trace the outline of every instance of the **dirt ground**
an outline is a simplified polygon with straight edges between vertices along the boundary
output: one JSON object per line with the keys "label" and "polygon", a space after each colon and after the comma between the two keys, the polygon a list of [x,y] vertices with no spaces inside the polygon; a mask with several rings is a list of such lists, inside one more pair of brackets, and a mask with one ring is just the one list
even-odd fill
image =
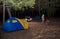
{"label": "dirt ground", "polygon": [[4,32],[0,30],[0,39],[60,39],[60,19],[50,19],[50,20],[49,24],[48,22],[46,22],[43,24],[39,21],[28,22],[28,23],[30,27],[30,29],[26,30],[21,30],[8,33]]}

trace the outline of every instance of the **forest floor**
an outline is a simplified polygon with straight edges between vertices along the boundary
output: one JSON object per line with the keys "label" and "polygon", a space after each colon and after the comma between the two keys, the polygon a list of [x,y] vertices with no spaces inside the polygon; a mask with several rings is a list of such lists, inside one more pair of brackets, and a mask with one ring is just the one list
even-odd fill
{"label": "forest floor", "polygon": [[50,20],[49,24],[48,22],[45,22],[43,25],[40,21],[36,21],[28,22],[28,23],[30,27],[30,29],[26,30],[22,30],[11,32],[10,33],[4,32],[1,30],[0,31],[0,39],[60,39],[60,19],[50,19]]}

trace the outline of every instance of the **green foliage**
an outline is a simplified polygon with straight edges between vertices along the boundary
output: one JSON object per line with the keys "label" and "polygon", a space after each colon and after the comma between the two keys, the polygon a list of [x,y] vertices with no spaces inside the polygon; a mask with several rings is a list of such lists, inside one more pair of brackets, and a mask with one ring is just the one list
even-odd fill
{"label": "green foliage", "polygon": [[2,1],[4,0],[0,0],[0,4]]}
{"label": "green foliage", "polygon": [[18,10],[24,10],[24,7],[28,8],[27,7],[33,8],[35,3],[35,0],[6,0],[6,4],[7,4],[13,8],[13,9]]}

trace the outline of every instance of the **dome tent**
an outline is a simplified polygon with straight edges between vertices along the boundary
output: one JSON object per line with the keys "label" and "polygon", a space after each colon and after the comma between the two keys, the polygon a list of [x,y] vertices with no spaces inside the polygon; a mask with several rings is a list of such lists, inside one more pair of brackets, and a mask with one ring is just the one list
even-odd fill
{"label": "dome tent", "polygon": [[26,20],[24,19],[20,19],[13,17],[11,18],[10,18],[3,24],[2,29],[7,32],[16,31],[17,30],[21,30],[28,29],[28,24]]}
{"label": "dome tent", "polygon": [[[20,30],[28,29],[28,24],[26,20],[24,19],[19,19],[14,16],[13,18],[10,11],[10,8],[7,6],[4,5],[6,4],[4,2],[3,4],[3,23],[2,30],[6,32],[8,32]],[[6,15],[5,10],[5,8],[6,6],[7,11],[9,16],[9,18],[6,22],[5,19],[5,13]]]}

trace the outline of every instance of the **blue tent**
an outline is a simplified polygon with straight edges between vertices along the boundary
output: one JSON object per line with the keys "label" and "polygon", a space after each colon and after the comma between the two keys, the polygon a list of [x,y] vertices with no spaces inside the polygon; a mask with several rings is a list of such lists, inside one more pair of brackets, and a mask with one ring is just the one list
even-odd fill
{"label": "blue tent", "polygon": [[40,16],[35,16],[35,19],[38,20],[40,19]]}
{"label": "blue tent", "polygon": [[[7,32],[9,32],[19,30],[24,30],[24,26],[22,22],[20,22],[17,18],[13,17],[14,18],[10,18],[3,24],[2,29]],[[28,27],[28,26],[27,25],[27,27]]]}

